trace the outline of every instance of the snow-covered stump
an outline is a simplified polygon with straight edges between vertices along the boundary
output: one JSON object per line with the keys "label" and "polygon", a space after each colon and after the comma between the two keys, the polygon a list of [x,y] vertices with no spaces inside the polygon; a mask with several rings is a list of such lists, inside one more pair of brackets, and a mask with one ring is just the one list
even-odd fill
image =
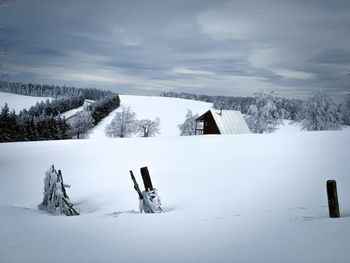
{"label": "snow-covered stump", "polygon": [[142,193],[135,178],[132,171],[130,171],[131,177],[134,183],[134,188],[137,192],[139,196],[139,202],[140,200],[139,206],[140,212],[149,213],[158,213],[163,212],[162,208],[161,207],[161,200],[158,194],[157,193],[157,189],[153,188],[153,187],[149,173],[147,167],[143,167],[142,169],[141,167],[141,172],[143,181],[144,183],[145,189]]}
{"label": "snow-covered stump", "polygon": [[56,215],[61,215],[63,214],[69,216],[76,215],[80,215],[77,211],[73,206],[66,192],[65,187],[70,187],[64,184],[62,174],[60,170],[56,171],[53,165],[47,172],[46,170],[44,181],[44,194],[43,201],[39,204],[38,208],[40,209]]}
{"label": "snow-covered stump", "polygon": [[340,218],[340,214],[339,207],[337,190],[336,181],[334,180],[328,180],[327,183],[327,194],[328,198],[329,214],[330,218]]}

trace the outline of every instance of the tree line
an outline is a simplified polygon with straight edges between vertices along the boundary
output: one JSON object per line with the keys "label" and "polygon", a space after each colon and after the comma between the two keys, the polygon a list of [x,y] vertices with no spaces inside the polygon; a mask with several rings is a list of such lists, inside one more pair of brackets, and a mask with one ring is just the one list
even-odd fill
{"label": "tree line", "polygon": [[[215,109],[232,110],[237,110],[242,112],[242,114],[248,114],[250,106],[255,104],[256,100],[256,96],[241,97],[229,96],[218,96],[200,95],[189,93],[164,92],[159,95],[161,96],[188,99],[195,100],[212,103]],[[294,120],[296,116],[296,113],[302,104],[301,100],[294,99],[290,99],[281,97],[274,96],[274,102],[279,113],[285,119],[289,119]]]}
{"label": "tree line", "polygon": [[[77,133],[79,139],[79,133],[87,133],[86,127],[81,131],[77,131],[77,127],[81,127],[82,118],[76,117],[69,121],[61,117],[61,113],[77,108],[83,105],[87,97],[90,99],[94,96],[99,99],[89,105],[81,112],[76,116],[87,116],[91,117],[89,128],[94,126],[116,108],[120,106],[120,99],[118,95],[111,92],[106,92],[102,91],[102,93],[96,92],[89,93],[91,90],[85,93],[83,92],[74,93],[74,89],[66,89],[65,96],[72,93],[77,95],[39,102],[28,110],[24,109],[17,114],[15,111],[10,111],[7,104],[1,109],[0,118],[0,142],[26,141],[49,140],[67,139],[76,137]],[[43,97],[47,95],[46,91],[42,95]],[[27,93],[22,90],[22,94]],[[98,94],[105,95],[100,97]],[[83,122],[87,119],[84,117]]]}
{"label": "tree line", "polygon": [[102,90],[94,88],[79,88],[63,86],[43,84],[22,83],[18,82],[12,82],[0,81],[0,92],[4,92],[22,95],[40,97],[49,97],[53,98],[72,97],[82,96],[86,99],[93,100],[99,100],[107,96],[112,96],[113,92],[106,90]]}
{"label": "tree line", "polygon": [[[160,96],[198,100],[213,103],[213,107],[217,109],[234,110],[238,110],[243,113],[248,126],[253,133],[263,133],[275,131],[282,122],[282,119],[288,119],[301,124],[302,129],[310,131],[315,130],[337,130],[342,128],[342,125],[350,125],[350,95],[349,93],[343,103],[337,104],[329,95],[319,92],[305,101],[293,99],[289,99],[275,96],[273,92],[260,91],[256,93],[251,97],[235,97],[217,96],[199,95],[187,93],[164,92]],[[194,124],[196,116],[192,116],[192,112],[189,112],[184,123],[179,126],[182,135],[194,135]]]}
{"label": "tree line", "polygon": [[70,130],[70,134],[72,138],[78,138],[76,139],[84,138],[87,134],[89,130],[116,108],[120,106],[120,100],[118,95],[116,96],[107,97],[90,105],[84,110],[79,112],[72,117],[68,122],[71,128]]}

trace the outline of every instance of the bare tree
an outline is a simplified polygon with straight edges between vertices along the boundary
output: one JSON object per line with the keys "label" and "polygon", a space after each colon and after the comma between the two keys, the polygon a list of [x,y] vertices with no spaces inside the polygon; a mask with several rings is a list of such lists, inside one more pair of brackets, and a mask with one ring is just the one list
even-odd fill
{"label": "bare tree", "polygon": [[136,133],[141,137],[150,137],[155,136],[155,135],[160,133],[160,118],[158,117],[153,121],[149,119],[138,120],[136,123]]}
{"label": "bare tree", "polygon": [[79,112],[74,116],[70,122],[72,136],[76,136],[78,138],[76,139],[84,138],[88,131],[93,127],[94,127],[94,120],[91,115],[91,111],[84,110]]}
{"label": "bare tree", "polygon": [[123,107],[121,112],[117,112],[114,117],[110,124],[106,126],[105,132],[107,136],[112,137],[121,137],[119,138],[129,137],[133,134],[135,133],[136,119],[136,113],[131,111],[131,107]]}

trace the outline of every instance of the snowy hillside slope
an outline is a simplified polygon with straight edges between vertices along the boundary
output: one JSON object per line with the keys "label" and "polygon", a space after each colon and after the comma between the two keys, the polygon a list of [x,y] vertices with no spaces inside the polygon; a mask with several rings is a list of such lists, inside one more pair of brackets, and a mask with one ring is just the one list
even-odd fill
{"label": "snowy hillside slope", "polygon": [[71,117],[81,111],[85,109],[89,104],[93,103],[93,101],[91,100],[85,100],[83,105],[79,107],[68,111],[61,114],[60,113],[61,118],[63,118],[67,119]]}
{"label": "snowy hillside slope", "polygon": [[[350,130],[342,131],[290,133],[258,135],[219,135],[184,137],[163,137],[99,140],[75,140],[0,144],[0,262],[142,262],[146,259],[152,262],[349,262],[350,192],[349,162],[350,150]],[[42,198],[44,171],[52,164],[62,171],[65,182],[72,186],[67,190],[71,199],[80,210],[82,215],[76,217],[52,216],[36,209]],[[141,186],[139,168],[145,165],[149,167],[154,186],[158,188],[166,212],[161,214],[139,214],[137,198],[128,171],[133,170]],[[342,219],[328,219],[326,179],[337,179]]]}
{"label": "snowy hillside slope", "polygon": [[32,106],[34,106],[37,102],[46,101],[47,99],[51,100],[53,98],[45,97],[37,97],[20,95],[2,92],[0,92],[0,107],[3,108],[6,102],[11,112],[13,109],[18,115],[19,111],[25,109],[23,108],[28,109]]}
{"label": "snowy hillside slope", "polygon": [[[137,113],[136,119],[149,119],[153,120],[158,116],[160,119],[160,135],[156,135],[161,137],[168,136],[178,136],[180,132],[177,126],[185,121],[187,110],[188,109],[192,110],[193,114],[199,113],[199,114],[203,113],[212,107],[212,104],[198,101],[162,97],[140,96],[124,95],[120,95],[121,102],[121,106],[130,106],[132,111]],[[106,138],[105,133],[105,128],[112,120],[116,112],[121,111],[121,107],[114,111],[100,122],[96,127],[91,130],[89,137],[91,139],[95,139]]]}

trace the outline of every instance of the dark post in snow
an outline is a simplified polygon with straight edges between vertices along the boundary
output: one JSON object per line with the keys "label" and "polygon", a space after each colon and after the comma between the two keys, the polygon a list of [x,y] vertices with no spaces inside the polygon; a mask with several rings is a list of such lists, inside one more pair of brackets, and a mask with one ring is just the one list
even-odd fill
{"label": "dark post in snow", "polygon": [[140,212],[150,213],[163,212],[162,208],[161,207],[161,202],[160,198],[157,193],[157,189],[153,188],[149,172],[147,167],[143,167],[140,169],[142,177],[144,183],[145,191],[141,191],[134,175],[132,171],[130,171],[130,173],[132,180],[134,184],[134,188],[137,192],[139,196],[140,206]]}
{"label": "dark post in snow", "polygon": [[330,218],[340,218],[340,214],[339,207],[336,182],[335,180],[328,180],[327,183],[327,192],[328,198],[329,214]]}
{"label": "dark post in snow", "polygon": [[143,167],[140,169],[142,177],[144,184],[145,189],[148,190],[153,190],[153,186],[151,180],[149,172],[147,167]]}
{"label": "dark post in snow", "polygon": [[134,188],[137,192],[141,201],[143,198],[143,196],[138,184],[132,171],[130,170],[131,177],[134,184]]}

